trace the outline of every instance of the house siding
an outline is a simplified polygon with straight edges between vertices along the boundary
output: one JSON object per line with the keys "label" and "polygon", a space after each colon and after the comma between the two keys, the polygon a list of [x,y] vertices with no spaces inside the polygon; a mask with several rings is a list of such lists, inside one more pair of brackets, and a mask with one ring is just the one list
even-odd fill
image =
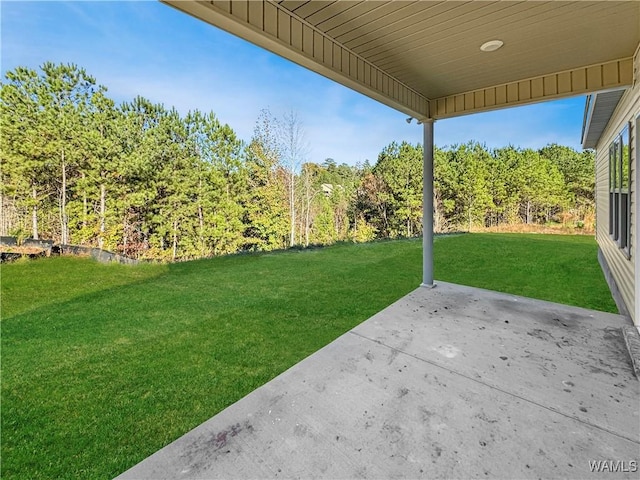
{"label": "house siding", "polygon": [[[636,243],[635,226],[636,222],[635,209],[637,187],[635,183],[637,163],[635,120],[640,111],[640,82],[635,82],[634,86],[625,92],[620,101],[601,137],[596,147],[596,238],[603,257],[615,282],[624,303],[627,311],[637,324],[640,319],[635,318],[635,270],[634,266],[638,249]],[[629,227],[631,234],[629,253],[619,248],[617,244],[609,234],[609,146],[619,134],[628,124],[630,131],[631,180],[630,190],[631,214]]]}

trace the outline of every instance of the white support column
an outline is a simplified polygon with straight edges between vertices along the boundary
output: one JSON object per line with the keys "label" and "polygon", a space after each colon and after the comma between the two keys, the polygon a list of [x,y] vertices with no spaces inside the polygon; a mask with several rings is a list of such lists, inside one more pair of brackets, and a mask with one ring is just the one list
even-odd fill
{"label": "white support column", "polygon": [[429,288],[435,287],[433,275],[433,201],[434,195],[433,176],[434,160],[433,156],[434,148],[434,119],[423,120],[424,135],[423,148],[423,256],[423,277],[421,286]]}

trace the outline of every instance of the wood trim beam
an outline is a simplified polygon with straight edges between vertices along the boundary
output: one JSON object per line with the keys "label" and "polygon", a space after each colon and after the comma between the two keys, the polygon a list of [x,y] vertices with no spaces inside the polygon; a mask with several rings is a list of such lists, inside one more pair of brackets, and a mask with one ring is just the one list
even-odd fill
{"label": "wood trim beam", "polygon": [[634,74],[632,58],[625,58],[614,61],[513,82],[432,100],[432,116],[436,119],[440,119],[534,103],[573,96],[582,95],[604,90],[623,88],[632,85]]}
{"label": "wood trim beam", "polygon": [[164,3],[266,49],[311,70],[417,119],[422,120],[429,117],[429,99],[425,97],[382,70],[280,5],[269,0],[231,0],[198,1],[160,0]]}

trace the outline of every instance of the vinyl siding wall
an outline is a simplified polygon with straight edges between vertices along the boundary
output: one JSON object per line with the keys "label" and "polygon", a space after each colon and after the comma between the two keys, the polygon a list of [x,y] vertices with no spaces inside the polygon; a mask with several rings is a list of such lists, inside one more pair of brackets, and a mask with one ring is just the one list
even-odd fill
{"label": "vinyl siding wall", "polygon": [[[596,202],[597,210],[596,221],[597,225],[596,234],[597,241],[630,315],[634,318],[635,298],[635,273],[634,264],[638,249],[635,233],[635,206],[637,199],[637,187],[635,183],[637,162],[635,120],[640,111],[640,82],[635,82],[634,86],[625,92],[601,137],[596,148]],[[630,224],[631,237],[629,255],[613,240],[609,233],[609,146],[620,133],[627,124],[630,130],[631,180],[630,192],[631,204],[630,209],[631,213]],[[634,323],[638,324],[639,319],[634,319]]]}

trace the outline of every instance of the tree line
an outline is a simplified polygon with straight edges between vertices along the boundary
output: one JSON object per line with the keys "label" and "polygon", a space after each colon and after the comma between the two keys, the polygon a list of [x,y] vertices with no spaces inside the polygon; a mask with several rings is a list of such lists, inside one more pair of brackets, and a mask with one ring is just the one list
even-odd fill
{"label": "tree line", "polygon": [[[269,250],[349,240],[356,241],[422,235],[422,146],[394,142],[383,149],[374,165],[367,162],[351,166],[326,159],[321,165],[306,161],[307,147],[301,122],[293,112],[278,119],[267,110],[261,111],[249,143],[241,141],[230,126],[221,123],[213,112],[189,111],[187,115],[140,97],[118,105],[107,96],[107,89],[77,65],[45,63],[37,71],[23,66],[7,72],[0,88],[0,175],[0,234],[22,237],[44,238],[65,244],[91,245],[133,257],[161,260],[189,259],[245,251]],[[473,142],[434,151],[434,180],[435,229],[439,232],[518,223],[567,223],[580,225],[594,216],[594,160],[592,152],[580,152],[554,144],[538,150],[509,147],[492,150]]]}

